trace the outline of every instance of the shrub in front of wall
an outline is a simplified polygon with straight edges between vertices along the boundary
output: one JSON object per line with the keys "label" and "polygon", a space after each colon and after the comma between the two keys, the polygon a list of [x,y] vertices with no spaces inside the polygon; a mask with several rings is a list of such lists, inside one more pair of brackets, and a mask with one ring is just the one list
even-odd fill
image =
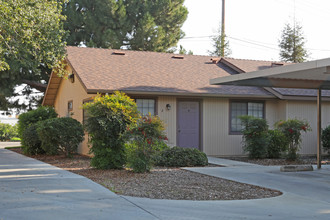
{"label": "shrub in front of wall", "polygon": [[204,166],[208,165],[208,160],[206,154],[198,150],[199,149],[189,148],[173,147],[171,148],[160,152],[154,156],[154,161],[155,165],[159,166],[174,167],[183,167],[200,166]]}
{"label": "shrub in front of wall", "polygon": [[268,142],[269,140],[267,147],[267,158],[280,158],[283,153],[287,151],[288,147],[288,143],[289,145],[287,138],[280,130],[276,129],[272,130],[268,130]]}
{"label": "shrub in front of wall", "polygon": [[24,130],[28,128],[29,126],[38,122],[41,121],[52,118],[56,118],[57,116],[57,114],[54,109],[55,108],[42,106],[43,107],[38,107],[37,109],[29,111],[20,115],[19,117],[18,124],[18,131],[19,137],[23,138],[22,137]]}
{"label": "shrub in front of wall", "polygon": [[46,153],[45,152],[41,146],[41,142],[38,135],[37,130],[37,124],[34,124],[25,129],[22,135],[21,143],[23,147],[23,150],[24,154],[33,155],[42,154]]}
{"label": "shrub in front of wall", "polygon": [[301,133],[304,132],[311,131],[310,125],[306,121],[302,120],[294,119],[289,119],[285,121],[280,121],[275,124],[275,127],[281,131],[286,137],[288,142],[287,159],[290,160],[294,160],[298,159],[298,151],[300,150],[301,146],[301,140],[302,142]]}
{"label": "shrub in front of wall", "polygon": [[322,134],[321,139],[322,137],[322,143],[323,149],[329,153],[330,155],[330,125],[328,126],[324,129],[322,130]]}
{"label": "shrub in front of wall", "polygon": [[243,139],[243,150],[248,153],[250,158],[262,158],[266,157],[268,145],[269,143],[267,131],[268,131],[268,125],[265,119],[257,118],[256,118],[252,116],[241,116],[240,119],[244,128],[242,129]]}
{"label": "shrub in front of wall", "polygon": [[90,151],[94,156],[91,161],[91,165],[99,169],[121,169],[126,162],[125,145],[125,137],[124,135],[127,130],[127,128],[130,124],[135,123],[139,115],[136,104],[133,99],[131,99],[123,93],[116,92],[112,95],[107,95],[103,96],[99,95],[94,98],[93,102],[86,103],[83,108],[88,112],[88,118],[85,124],[86,129],[89,134],[90,140]]}
{"label": "shrub in front of wall", "polygon": [[166,144],[163,142],[167,140],[164,132],[165,128],[163,121],[157,116],[152,116],[149,114],[138,119],[137,123],[127,129],[127,133],[130,145],[129,143],[127,150],[127,163],[128,167],[132,168],[134,172],[149,172],[152,166],[152,155],[157,152],[165,148]]}
{"label": "shrub in front of wall", "polygon": [[55,118],[46,120],[38,123],[37,126],[37,132],[40,139],[42,148],[44,149],[46,153],[51,155],[60,152],[64,153],[67,157],[71,157],[77,151],[78,145],[82,142],[84,138],[84,134],[83,127],[80,122],[72,118],[68,117],[61,118]]}

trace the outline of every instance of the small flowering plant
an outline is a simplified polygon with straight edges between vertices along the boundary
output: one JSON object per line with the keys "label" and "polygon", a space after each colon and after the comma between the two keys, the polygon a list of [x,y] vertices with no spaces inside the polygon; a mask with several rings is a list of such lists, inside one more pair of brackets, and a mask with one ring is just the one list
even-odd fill
{"label": "small flowering plant", "polygon": [[165,143],[168,140],[164,132],[165,128],[163,121],[157,116],[153,116],[149,115],[143,116],[137,121],[137,123],[127,128],[127,132],[130,142],[128,149],[128,165],[132,168],[134,172],[145,172],[151,170],[151,158],[154,152],[161,150],[167,146]]}
{"label": "small flowering plant", "polygon": [[285,135],[288,141],[288,159],[293,160],[297,159],[298,157],[297,152],[300,150],[301,146],[301,140],[302,142],[301,136],[302,132],[306,132],[311,131],[311,128],[308,122],[304,120],[293,119],[289,119],[285,121],[282,120],[276,123],[275,126],[278,129]]}
{"label": "small flowering plant", "polygon": [[166,141],[168,140],[164,132],[165,128],[163,121],[157,116],[153,116],[149,115],[143,116],[137,121],[137,123],[127,128],[127,130],[130,134],[129,136],[134,140],[140,143],[144,143],[148,145],[152,145],[158,142],[159,141]]}

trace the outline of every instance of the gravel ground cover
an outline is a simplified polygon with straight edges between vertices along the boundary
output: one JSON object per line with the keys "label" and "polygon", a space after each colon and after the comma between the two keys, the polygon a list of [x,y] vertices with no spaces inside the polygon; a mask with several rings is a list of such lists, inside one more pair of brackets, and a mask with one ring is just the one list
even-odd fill
{"label": "gravel ground cover", "polygon": [[[309,156],[311,157],[304,156],[299,159],[300,160],[292,161],[284,159],[251,159],[247,157],[233,157],[227,158],[229,157],[225,158],[228,159],[240,161],[250,163],[267,166],[287,165],[316,165],[317,163],[316,156]],[[323,156],[322,159],[322,164],[330,164],[330,156]]]}
{"label": "gravel ground cover", "polygon": [[[188,171],[178,168],[167,168],[157,167],[149,173],[138,174],[126,169],[120,170],[98,170],[90,167],[90,158],[76,154],[73,158],[67,158],[61,155],[53,156],[38,155],[32,157],[39,160],[69,171],[86,177],[104,186],[118,194],[129,196],[143,197],[157,199],[192,200],[237,200],[252,199],[267,198],[281,195],[282,193],[278,191],[232,181],[200,174]],[[9,149],[18,153],[22,153],[20,148]]]}

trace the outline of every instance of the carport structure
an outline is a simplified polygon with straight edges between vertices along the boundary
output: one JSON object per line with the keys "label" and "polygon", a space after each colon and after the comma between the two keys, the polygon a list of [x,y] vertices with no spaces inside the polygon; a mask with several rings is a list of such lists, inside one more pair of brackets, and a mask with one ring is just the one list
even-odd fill
{"label": "carport structure", "polygon": [[231,76],[215,78],[210,80],[210,84],[215,85],[224,85],[247,86],[263,87],[286,88],[313,89],[317,90],[317,161],[317,166],[319,170],[321,166],[321,116],[322,97],[321,90],[330,90],[330,58],[307,62],[271,68],[253,72],[231,75]]}

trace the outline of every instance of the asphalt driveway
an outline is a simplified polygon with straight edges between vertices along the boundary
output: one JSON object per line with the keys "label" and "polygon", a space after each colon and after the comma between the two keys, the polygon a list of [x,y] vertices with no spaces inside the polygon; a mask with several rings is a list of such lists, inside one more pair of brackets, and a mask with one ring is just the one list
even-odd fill
{"label": "asphalt driveway", "polygon": [[86,178],[60,169],[44,163],[15,153],[4,149],[0,149],[0,220],[15,219],[151,219],[288,219],[330,219],[330,166],[325,166],[320,170],[310,172],[290,173],[279,173],[279,167],[267,167],[211,158],[215,162],[228,167],[189,168],[189,170],[206,174],[280,190],[284,192],[282,196],[267,199],[224,201],[207,201],[157,200],[142,198],[119,196]]}

